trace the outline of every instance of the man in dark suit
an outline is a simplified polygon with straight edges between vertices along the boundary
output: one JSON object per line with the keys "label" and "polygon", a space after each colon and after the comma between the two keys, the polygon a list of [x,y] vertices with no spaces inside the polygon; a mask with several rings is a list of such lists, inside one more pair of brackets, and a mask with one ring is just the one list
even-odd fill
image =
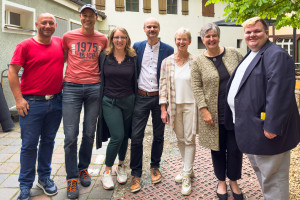
{"label": "man in dark suit", "polygon": [[228,103],[232,112],[227,112],[226,120],[233,120],[235,126],[235,130],[237,143],[241,151],[247,154],[252,166],[256,173],[264,195],[265,200],[285,200],[289,199],[289,180],[290,150],[297,146],[300,140],[300,120],[294,94],[295,82],[295,67],[293,61],[286,51],[276,45],[268,40],[268,27],[265,21],[257,16],[246,21],[242,24],[245,34],[245,40],[250,50],[231,77],[228,84]]}
{"label": "man in dark suit", "polygon": [[143,28],[147,36],[147,40],[135,43],[133,46],[137,53],[138,59],[138,90],[132,122],[131,151],[131,159],[130,166],[132,170],[131,184],[130,188],[131,192],[136,192],[141,189],[140,180],[142,173],[143,142],[145,128],[148,121],[150,110],[152,114],[153,134],[153,138],[151,156],[151,179],[152,183],[157,183],[161,181],[162,177],[161,173],[159,171],[161,156],[163,151],[164,135],[164,124],[161,119],[161,112],[159,102],[159,85],[161,63],[163,59],[174,53],[174,49],[170,46],[160,41],[158,37],[160,29],[160,23],[154,18],[148,18],[145,22]]}

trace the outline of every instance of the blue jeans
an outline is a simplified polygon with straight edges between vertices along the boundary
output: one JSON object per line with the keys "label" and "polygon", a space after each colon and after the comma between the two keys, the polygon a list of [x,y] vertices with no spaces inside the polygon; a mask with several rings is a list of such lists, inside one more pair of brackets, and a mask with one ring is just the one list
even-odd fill
{"label": "blue jeans", "polygon": [[[101,85],[100,83],[90,84],[78,84],[74,83],[66,82],[63,88],[63,121],[65,138],[64,142],[65,158],[65,164],[66,168],[67,178],[68,179],[78,178],[79,172],[81,170],[87,169],[90,163],[92,154],[92,150],[94,142],[95,132],[100,103],[100,89]],[[82,141],[80,146],[79,155],[79,165],[77,159],[77,143],[79,131],[80,114],[82,109],[82,104],[84,107],[84,113],[83,132]]]}
{"label": "blue jeans", "polygon": [[[61,121],[62,115],[62,96],[61,94],[56,97],[50,100],[40,100],[42,101],[34,100],[27,100],[29,107],[28,114],[24,117],[20,116],[19,121],[21,129],[21,134],[22,144],[20,158],[20,174],[19,176],[20,188],[31,188],[35,178],[35,170],[36,160],[38,156],[38,165],[37,170],[39,178],[43,178],[50,177],[51,171],[51,164],[55,137]],[[38,143],[39,145],[38,152],[37,149]]]}

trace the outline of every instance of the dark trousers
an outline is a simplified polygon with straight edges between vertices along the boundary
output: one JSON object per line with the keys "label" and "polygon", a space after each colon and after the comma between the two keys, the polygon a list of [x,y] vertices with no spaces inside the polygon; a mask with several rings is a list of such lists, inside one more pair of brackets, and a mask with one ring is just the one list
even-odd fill
{"label": "dark trousers", "polygon": [[236,143],[235,134],[233,130],[229,131],[230,130],[226,130],[224,125],[220,124],[219,127],[219,137],[220,151],[211,151],[212,160],[216,177],[221,181],[225,181],[226,177],[227,176],[230,180],[235,181],[241,178],[242,162],[242,154],[239,149]]}
{"label": "dark trousers", "polygon": [[20,189],[31,188],[35,179],[36,169],[36,160],[38,165],[37,170],[39,179],[46,178],[50,177],[51,173],[51,164],[56,134],[62,119],[62,96],[61,94],[49,100],[26,100],[29,105],[28,115],[24,117],[20,116],[19,121],[21,129],[21,134],[22,144],[20,156],[20,176],[19,174]]}
{"label": "dark trousers", "polygon": [[151,168],[159,168],[160,164],[161,156],[163,151],[164,133],[164,124],[161,119],[161,112],[159,102],[159,96],[154,96],[152,97],[140,95],[142,94],[137,94],[135,106],[133,115],[132,124],[131,150],[131,159],[130,166],[132,170],[131,175],[134,176],[141,177],[142,173],[143,146],[143,141],[145,128],[148,121],[150,110],[152,114],[153,134],[153,138],[151,154],[151,165],[150,163]]}
{"label": "dark trousers", "polygon": [[126,155],[128,144],[128,139],[130,134],[132,122],[132,116],[134,107],[135,95],[131,94],[129,96],[117,99],[110,98],[106,96],[104,96],[102,101],[103,115],[106,123],[109,129],[111,137],[109,143],[107,147],[105,165],[112,168],[117,155],[118,155],[120,161],[124,161]]}

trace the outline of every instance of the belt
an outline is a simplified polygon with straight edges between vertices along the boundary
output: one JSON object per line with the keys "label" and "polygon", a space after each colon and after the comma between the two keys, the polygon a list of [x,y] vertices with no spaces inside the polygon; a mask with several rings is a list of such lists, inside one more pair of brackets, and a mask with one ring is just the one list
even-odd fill
{"label": "belt", "polygon": [[61,93],[62,92],[52,95],[23,95],[23,99],[24,98],[28,100],[49,100],[54,98],[60,95]]}
{"label": "belt", "polygon": [[159,95],[159,91],[152,92],[148,92],[138,89],[138,93],[145,96],[155,96]]}

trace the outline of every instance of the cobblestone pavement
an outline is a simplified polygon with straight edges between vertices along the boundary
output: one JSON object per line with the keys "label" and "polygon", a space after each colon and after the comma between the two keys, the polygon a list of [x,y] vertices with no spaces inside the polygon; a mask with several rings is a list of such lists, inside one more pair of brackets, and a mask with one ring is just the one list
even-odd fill
{"label": "cobblestone pavement", "polygon": [[[104,143],[103,148],[96,150],[94,146],[92,159],[89,171],[92,177],[92,184],[86,188],[79,186],[80,192],[80,199],[84,200],[109,199],[157,199],[202,199],[206,200],[211,199],[217,199],[215,193],[215,189],[217,181],[213,173],[209,151],[197,146],[197,152],[195,162],[195,177],[192,184],[193,188],[193,193],[189,196],[185,197],[181,195],[181,185],[176,183],[173,180],[182,167],[175,137],[165,133],[164,153],[162,157],[161,170],[164,177],[163,182],[152,186],[150,179],[149,168],[152,137],[152,127],[150,121],[147,126],[144,141],[144,156],[143,163],[142,190],[135,194],[130,193],[129,188],[129,181],[124,185],[119,185],[117,182],[114,190],[104,190],[101,181],[101,175],[104,169],[105,154],[107,143]],[[9,133],[4,133],[0,131],[0,200],[16,199],[19,194],[18,182],[20,149],[21,145],[20,133],[20,129],[16,123],[17,128]],[[42,190],[37,187],[35,182],[31,191],[32,200],[61,200],[66,199],[66,186],[65,177],[66,175],[64,161],[64,151],[63,146],[64,140],[63,127],[61,123],[55,141],[55,145],[52,163],[52,177],[58,188],[58,194],[52,197],[45,196]],[[242,181],[240,181],[240,185],[247,199],[263,199],[259,186],[253,171],[249,164],[248,159],[244,157]],[[125,163],[129,166],[130,149],[129,147]],[[81,134],[78,139],[78,145],[81,141]],[[116,183],[116,177],[113,169],[114,180]],[[230,192],[229,200],[233,199]],[[129,176],[130,171],[128,166],[127,171]],[[82,130],[82,121],[79,126]]]}

